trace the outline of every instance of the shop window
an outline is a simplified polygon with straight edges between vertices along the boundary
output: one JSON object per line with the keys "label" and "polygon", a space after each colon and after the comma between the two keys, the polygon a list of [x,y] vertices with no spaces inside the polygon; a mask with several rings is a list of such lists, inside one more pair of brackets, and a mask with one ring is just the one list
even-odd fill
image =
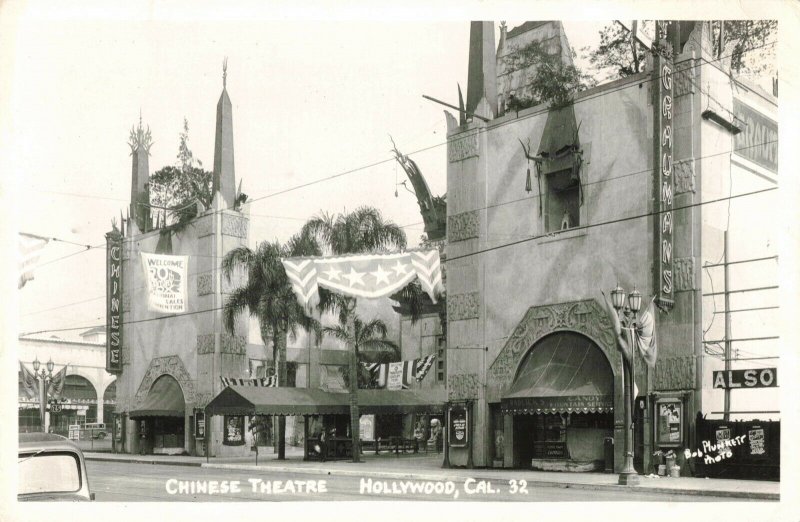
{"label": "shop window", "polygon": [[581,188],[579,178],[575,171],[571,168],[550,173],[544,176],[546,186],[544,192],[544,224],[546,233],[555,232],[574,228],[580,225]]}

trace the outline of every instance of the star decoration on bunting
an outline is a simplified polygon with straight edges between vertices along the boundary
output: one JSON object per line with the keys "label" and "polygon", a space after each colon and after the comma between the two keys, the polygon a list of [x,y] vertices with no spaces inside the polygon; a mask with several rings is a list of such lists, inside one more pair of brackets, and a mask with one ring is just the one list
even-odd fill
{"label": "star decoration on bunting", "polygon": [[339,280],[340,278],[341,270],[337,270],[334,266],[331,266],[330,269],[329,269],[324,272],[328,277],[329,279],[334,280]]}
{"label": "star decoration on bunting", "polygon": [[342,276],[349,281],[349,285],[353,287],[356,283],[364,286],[364,282],[363,279],[364,273],[356,272],[351,266],[350,273]]}
{"label": "star decoration on bunting", "polygon": [[402,263],[398,260],[395,266],[391,267],[397,274],[399,277],[399,275],[403,275],[407,273],[407,265],[406,265]]}
{"label": "star decoration on bunting", "polygon": [[382,281],[388,285],[390,282],[388,276],[392,273],[387,271],[383,270],[382,266],[378,265],[377,271],[370,272],[376,279],[376,283],[380,284]]}

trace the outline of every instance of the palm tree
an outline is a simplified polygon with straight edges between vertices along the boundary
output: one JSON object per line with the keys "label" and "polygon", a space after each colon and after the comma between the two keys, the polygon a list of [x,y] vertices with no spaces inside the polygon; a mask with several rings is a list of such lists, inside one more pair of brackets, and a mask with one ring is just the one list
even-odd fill
{"label": "palm tree", "polygon": [[[352,212],[333,215],[324,212],[308,221],[303,227],[300,235],[316,239],[326,254],[339,255],[357,253],[376,253],[406,248],[406,237],[404,231],[395,223],[385,220],[379,210],[372,207],[362,206]],[[320,309],[339,313],[339,327],[344,339],[351,343],[357,339],[355,306],[357,301],[353,298],[341,296],[320,288]],[[357,379],[350,379],[349,385],[353,462],[359,462],[360,456],[359,421],[360,417],[357,399]],[[349,375],[353,376],[358,375],[357,351],[355,345],[350,357]],[[373,335],[380,332],[373,330]]]}
{"label": "palm tree", "polygon": [[[323,333],[329,335],[354,347],[356,360],[360,362],[362,356],[369,354],[372,359],[391,360],[399,360],[400,354],[400,347],[395,343],[387,338],[387,326],[383,321],[377,318],[365,323],[357,316],[353,316],[353,331],[349,332],[345,323],[341,323],[335,326],[327,326],[323,328]],[[360,387],[369,387],[368,382],[362,382],[362,372],[358,371]],[[351,376],[350,372],[344,373],[345,383],[349,386]]]}
{"label": "palm tree", "polygon": [[[229,333],[234,333],[236,318],[246,310],[258,320],[261,338],[266,347],[271,339],[279,387],[286,386],[287,379],[286,364],[286,348],[289,335],[295,337],[298,327],[321,334],[321,328],[318,322],[307,314],[304,308],[298,303],[281,262],[281,257],[304,255],[320,255],[320,250],[313,237],[301,234],[292,237],[284,247],[277,242],[263,242],[258,244],[255,251],[242,246],[227,253],[222,262],[223,274],[229,282],[235,270],[240,267],[247,270],[248,278],[244,285],[234,290],[224,305],[223,314],[225,326]],[[285,417],[281,416],[278,421],[278,459],[285,459]]]}

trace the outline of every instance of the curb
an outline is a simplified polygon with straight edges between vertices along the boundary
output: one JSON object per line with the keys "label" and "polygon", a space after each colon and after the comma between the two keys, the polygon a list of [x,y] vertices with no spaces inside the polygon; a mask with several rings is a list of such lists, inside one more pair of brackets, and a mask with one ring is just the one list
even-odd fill
{"label": "curb", "polygon": [[[234,464],[195,462],[163,461],[145,458],[124,458],[99,456],[84,457],[88,461],[121,462],[157,465],[166,465],[251,471],[335,476],[366,477],[409,480],[445,481],[463,480],[469,477],[461,475],[423,474],[407,472],[395,472],[372,470],[358,470],[307,468],[297,468],[285,466],[257,466],[249,464]],[[539,480],[527,480],[527,486],[597,491],[636,491],[663,494],[720,497],[737,499],[780,501],[780,493],[748,492],[679,488],[669,488],[641,484],[635,487],[606,484],[568,483]],[[478,476],[469,476],[477,480],[507,480],[501,476],[482,477]]]}

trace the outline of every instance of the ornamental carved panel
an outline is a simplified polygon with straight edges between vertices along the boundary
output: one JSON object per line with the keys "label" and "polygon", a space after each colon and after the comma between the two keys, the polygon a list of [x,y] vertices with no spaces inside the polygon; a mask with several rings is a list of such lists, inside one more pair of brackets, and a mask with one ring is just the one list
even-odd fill
{"label": "ornamental carved panel", "polygon": [[694,290],[694,278],[695,266],[693,257],[687,257],[683,258],[674,258],[674,283],[676,291]]}
{"label": "ornamental carved panel", "polygon": [[197,336],[197,354],[206,354],[214,352],[215,343],[214,334],[202,334]]}
{"label": "ornamental carved panel", "polygon": [[463,160],[478,155],[478,138],[477,133],[473,132],[461,137],[449,140],[448,141],[448,161],[451,163]]}
{"label": "ornamental carved panel", "polygon": [[693,389],[695,387],[696,369],[694,356],[684,356],[659,358],[655,368],[654,386],[657,391],[663,391]]}
{"label": "ornamental carved panel", "polygon": [[478,237],[479,231],[479,216],[478,211],[469,211],[447,217],[447,234],[448,242],[455,242]]}
{"label": "ornamental carved panel", "polygon": [[222,214],[222,233],[225,235],[232,236],[244,239],[248,238],[248,228],[249,220],[243,217],[226,214]]}
{"label": "ornamental carved panel", "polygon": [[695,178],[694,159],[687,159],[674,163],[675,194],[679,194],[691,192],[695,193]]}
{"label": "ornamental carved panel", "polygon": [[478,318],[480,314],[480,295],[477,291],[472,293],[449,295],[447,301],[447,316],[449,321],[455,321],[469,319]]}
{"label": "ornamental carved panel", "polygon": [[221,353],[233,354],[240,355],[246,353],[246,341],[244,336],[238,335],[233,335],[226,333],[222,333],[220,336]]}
{"label": "ornamental carved panel", "polygon": [[194,402],[194,383],[180,358],[176,355],[171,355],[152,359],[148,368],[135,395],[136,401],[140,402],[145,399],[154,381],[163,375],[168,374],[175,378],[180,385],[184,395],[184,403]]}
{"label": "ornamental carved panel", "polygon": [[673,94],[675,98],[694,93],[695,91],[695,72],[697,69],[693,60],[689,60],[676,65],[676,70],[673,75],[673,81],[674,89]]}
{"label": "ornamental carved panel", "polygon": [[512,383],[518,366],[522,358],[537,341],[548,334],[560,331],[571,331],[583,334],[596,343],[608,358],[612,370],[616,376],[621,364],[620,354],[617,350],[611,323],[604,308],[593,299],[588,300],[549,305],[530,307],[510,336],[489,369],[488,378],[492,386],[505,389]]}
{"label": "ornamental carved panel", "polygon": [[448,375],[447,382],[447,387],[448,401],[452,401],[477,399],[480,385],[478,375],[474,373],[464,374]]}
{"label": "ornamental carved panel", "polygon": [[200,296],[209,294],[213,293],[212,277],[212,273],[206,273],[204,274],[199,274],[197,278],[197,292]]}

